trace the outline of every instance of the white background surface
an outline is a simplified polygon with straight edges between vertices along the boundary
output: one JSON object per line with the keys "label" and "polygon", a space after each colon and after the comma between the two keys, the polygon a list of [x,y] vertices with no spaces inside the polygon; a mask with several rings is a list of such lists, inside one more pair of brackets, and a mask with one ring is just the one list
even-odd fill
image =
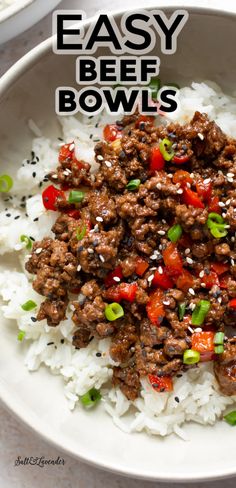
{"label": "white background surface", "polygon": [[[146,488],[150,487],[165,488],[167,484],[153,483],[128,479],[107,473],[79,462],[65,455],[61,452],[48,445],[33,433],[29,431],[0,406],[0,488],[7,488],[92,488]],[[48,16],[27,32],[0,48],[0,76],[4,73],[15,61],[37,44],[48,37],[51,33],[51,16]],[[79,8],[85,11],[88,16],[103,8],[108,10],[129,7],[136,7],[158,4],[155,0],[147,0],[143,2],[139,0],[115,0],[115,4],[109,0],[63,0],[58,8]],[[65,466],[51,466],[43,468],[36,466],[14,466],[15,459],[19,456],[24,457],[39,457],[43,456],[47,459],[55,459],[59,456],[65,460]],[[201,488],[205,486],[212,488],[234,488],[236,484],[236,478],[224,481],[217,481],[209,483],[197,483],[191,484],[191,488]],[[216,0],[208,0],[208,3],[214,6]],[[179,488],[183,484],[167,485]],[[236,0],[226,0],[228,4],[235,1]]]}

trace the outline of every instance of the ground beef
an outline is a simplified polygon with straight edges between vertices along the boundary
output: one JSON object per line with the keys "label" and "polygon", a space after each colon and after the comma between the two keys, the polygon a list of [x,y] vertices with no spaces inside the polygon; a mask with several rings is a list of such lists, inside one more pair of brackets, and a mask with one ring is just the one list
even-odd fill
{"label": "ground beef", "polygon": [[[40,242],[34,243],[31,256],[26,264],[27,271],[34,275],[33,288],[45,298],[37,315],[37,320],[46,320],[50,326],[56,326],[68,316],[71,309],[74,324],[73,343],[76,348],[86,347],[94,336],[99,339],[111,337],[110,356],[117,364],[113,368],[113,384],[121,389],[128,399],[134,400],[140,393],[141,386],[140,379],[151,374],[157,377],[174,376],[187,367],[183,362],[184,351],[191,348],[193,329],[191,318],[194,309],[201,299],[209,301],[210,308],[201,327],[211,331],[225,331],[225,352],[218,357],[214,367],[216,376],[223,393],[235,395],[236,357],[235,345],[236,313],[229,300],[236,297],[236,192],[235,188],[236,166],[236,141],[225,136],[219,127],[204,114],[196,112],[192,120],[184,125],[173,123],[156,127],[151,117],[141,117],[137,112],[116,122],[117,139],[113,140],[102,140],[94,147],[98,170],[95,175],[90,175],[90,165],[76,158],[73,142],[61,148],[58,168],[48,176],[54,185],[60,185],[63,192],[55,201],[55,207],[60,213],[52,229],[55,238],[46,237]],[[156,171],[149,170],[154,149],[164,137],[171,141],[175,157],[167,162],[162,161],[163,169]],[[208,224],[209,212],[221,213],[227,232],[223,238],[214,238]],[[107,320],[104,312],[107,305],[116,302],[124,308],[121,318],[111,321]],[[86,193],[79,204],[70,204],[68,197],[69,190],[82,190]],[[177,224],[182,234],[176,240],[171,238],[170,229]],[[136,189],[132,190],[126,185],[133,179],[138,180]],[[226,268],[217,272],[214,267],[223,264]],[[177,158],[185,158],[184,164],[178,164]],[[171,245],[172,256],[167,257]]]}

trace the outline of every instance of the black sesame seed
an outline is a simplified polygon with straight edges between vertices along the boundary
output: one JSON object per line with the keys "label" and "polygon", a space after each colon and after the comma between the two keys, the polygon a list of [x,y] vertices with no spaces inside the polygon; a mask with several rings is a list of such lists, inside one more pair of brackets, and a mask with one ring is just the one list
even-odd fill
{"label": "black sesame seed", "polygon": [[36,161],[32,161],[31,164],[32,165],[36,165],[38,163]]}
{"label": "black sesame seed", "polygon": [[35,158],[38,163],[39,161],[39,157],[37,155],[36,158]]}
{"label": "black sesame seed", "polygon": [[62,142],[63,142],[63,139],[60,137],[58,137],[58,140]]}
{"label": "black sesame seed", "polygon": [[29,236],[32,241],[35,241],[35,238],[31,236]]}
{"label": "black sesame seed", "polygon": [[64,342],[64,339],[61,339],[60,343],[61,341],[61,344],[64,344],[65,340]]}
{"label": "black sesame seed", "polygon": [[40,187],[38,188],[41,188],[43,184],[43,182],[40,182],[38,186]]}
{"label": "black sesame seed", "polygon": [[36,176],[36,172],[33,172],[32,175],[34,179]]}
{"label": "black sesame seed", "polygon": [[40,219],[38,218],[33,219],[34,222],[36,222]]}
{"label": "black sesame seed", "polygon": [[144,122],[140,122],[139,127],[140,130],[143,131],[145,130],[145,123]]}
{"label": "black sesame seed", "polygon": [[31,151],[32,160],[33,159],[35,158],[35,154],[34,151]]}
{"label": "black sesame seed", "polygon": [[46,344],[48,345],[46,346],[54,345],[54,342],[50,342]]}
{"label": "black sesame seed", "polygon": [[103,355],[99,352],[97,352],[96,355],[97,357],[101,357]]}
{"label": "black sesame seed", "polygon": [[11,215],[12,214],[8,213],[7,212],[6,217],[11,217]]}
{"label": "black sesame seed", "polygon": [[22,202],[25,202],[26,198],[26,196],[23,196],[21,199]]}
{"label": "black sesame seed", "polygon": [[20,215],[18,215],[14,217],[14,220],[18,220],[20,217]]}
{"label": "black sesame seed", "polygon": [[98,128],[98,123],[97,124],[96,122],[95,127]]}
{"label": "black sesame seed", "polygon": [[35,317],[31,317],[31,321],[35,323],[36,321],[37,323],[37,319]]}
{"label": "black sesame seed", "polygon": [[25,203],[21,203],[20,206],[21,208],[25,208],[26,207]]}
{"label": "black sesame seed", "polygon": [[90,134],[89,138],[92,139],[93,135],[94,134]]}
{"label": "black sesame seed", "polygon": [[177,403],[179,403],[180,402],[179,397],[175,396],[177,397],[174,398]]}
{"label": "black sesame seed", "polygon": [[176,376],[177,378],[181,378],[182,376],[182,374],[177,374]]}

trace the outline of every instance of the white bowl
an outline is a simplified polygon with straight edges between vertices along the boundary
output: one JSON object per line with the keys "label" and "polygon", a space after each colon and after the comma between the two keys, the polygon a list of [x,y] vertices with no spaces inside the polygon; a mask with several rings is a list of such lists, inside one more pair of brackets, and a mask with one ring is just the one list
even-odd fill
{"label": "white bowl", "polygon": [[[110,417],[105,414],[101,405],[95,413],[76,410],[73,414],[69,411],[63,395],[63,387],[61,379],[52,375],[44,368],[35,373],[28,373],[23,364],[24,356],[24,344],[19,345],[15,339],[16,331],[14,324],[1,322],[0,396],[5,405],[36,432],[63,451],[87,462],[126,475],[150,480],[177,481],[211,480],[236,474],[235,453],[236,442],[235,429],[222,422],[213,427],[205,427],[198,425],[189,425],[186,429],[191,441],[185,442],[174,436],[162,439],[141,434],[127,435],[114,426]],[[74,68],[75,58],[71,56],[56,56],[51,49],[51,39],[36,48],[17,63],[0,81],[0,105],[1,109],[0,132],[0,159],[2,166],[1,171],[11,165],[16,166],[30,149],[32,137],[27,124],[28,118],[33,118],[47,136],[55,135],[58,128],[54,110],[54,91],[57,86],[74,84],[75,72]],[[179,49],[173,57],[162,56],[161,78],[186,84],[193,79],[211,79],[221,83],[226,90],[235,89],[236,67],[233,47],[236,40],[236,19],[233,13],[206,9],[192,8],[190,12],[190,19],[181,34]],[[3,267],[13,266],[10,260],[4,259]]]}
{"label": "white bowl", "polygon": [[0,44],[1,44],[15,37],[34,25],[57,6],[61,0],[16,0],[12,5],[0,11]]}

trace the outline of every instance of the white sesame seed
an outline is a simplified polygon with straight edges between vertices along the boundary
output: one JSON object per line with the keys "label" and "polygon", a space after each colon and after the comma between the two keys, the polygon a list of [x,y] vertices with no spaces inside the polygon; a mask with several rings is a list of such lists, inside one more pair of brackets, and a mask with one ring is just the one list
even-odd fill
{"label": "white sesame seed", "polygon": [[183,188],[182,190],[181,188],[177,190],[177,194],[182,194],[183,192]]}
{"label": "white sesame seed", "polygon": [[194,330],[189,326],[188,325],[188,330],[192,333],[194,333]]}
{"label": "white sesame seed", "polygon": [[99,255],[99,259],[100,257],[101,262],[105,262],[105,260],[103,256],[101,255]]}
{"label": "white sesame seed", "polygon": [[235,242],[235,237],[231,237],[231,241],[234,242]]}
{"label": "white sesame seed", "polygon": [[70,304],[70,307],[71,311],[75,311],[75,306],[72,304]]}
{"label": "white sesame seed", "polygon": [[226,202],[227,207],[229,204],[230,206],[231,200],[231,199],[228,199]]}
{"label": "white sesame seed", "polygon": [[188,292],[192,295],[194,296],[195,294],[195,290],[194,292],[193,288],[189,288]]}
{"label": "white sesame seed", "polygon": [[75,149],[75,145],[73,142],[69,147],[69,151],[73,151]]}
{"label": "white sesame seed", "polygon": [[157,255],[155,254],[151,255],[150,258],[151,260],[155,260],[157,257]]}
{"label": "white sesame seed", "polygon": [[169,304],[170,306],[170,301],[166,300],[164,301],[163,299],[163,304],[168,306]]}
{"label": "white sesame seed", "polygon": [[36,249],[35,253],[38,254],[40,254],[41,253],[43,249],[41,248],[37,248],[39,249]]}
{"label": "white sesame seed", "polygon": [[204,179],[203,183],[204,181],[204,184],[207,184],[211,182],[211,178],[206,178],[208,179]]}
{"label": "white sesame seed", "polygon": [[163,248],[162,244],[161,244],[158,246],[159,250],[162,250]]}
{"label": "white sesame seed", "polygon": [[236,265],[235,264],[235,263],[234,259],[231,259],[230,261],[232,266]]}
{"label": "white sesame seed", "polygon": [[161,230],[156,232],[158,233],[158,234],[162,236],[166,235],[165,234],[165,231]]}
{"label": "white sesame seed", "polygon": [[78,273],[81,269],[81,265],[78,265],[77,268]]}
{"label": "white sesame seed", "polygon": [[222,170],[218,170],[218,174],[223,175],[223,174]]}
{"label": "white sesame seed", "polygon": [[202,328],[199,327],[195,329],[195,332],[202,332]]}
{"label": "white sesame seed", "polygon": [[226,213],[222,213],[222,217],[225,218],[226,217]]}
{"label": "white sesame seed", "polygon": [[114,278],[113,276],[113,280],[117,282],[120,282],[121,281],[119,277],[115,276]]}
{"label": "white sesame seed", "polygon": [[229,229],[230,227],[230,225],[224,225],[225,230],[226,229]]}
{"label": "white sesame seed", "polygon": [[230,172],[228,172],[226,176],[229,178],[233,178],[234,177],[234,173]]}
{"label": "white sesame seed", "polygon": [[199,273],[199,277],[202,278],[204,275],[204,270],[203,270]]}
{"label": "white sesame seed", "polygon": [[203,140],[204,140],[204,135],[200,133],[197,134],[200,139]]}
{"label": "white sesame seed", "polygon": [[227,179],[229,183],[233,183],[234,182],[233,178],[227,178]]}
{"label": "white sesame seed", "polygon": [[185,255],[187,255],[191,252],[189,248],[186,248],[185,251]]}
{"label": "white sesame seed", "polygon": [[158,270],[159,274],[163,274],[163,269],[160,265],[158,268]]}
{"label": "white sesame seed", "polygon": [[190,303],[189,305],[189,309],[193,311],[195,309],[196,305],[194,303]]}
{"label": "white sesame seed", "polygon": [[103,161],[103,159],[104,159],[102,155],[98,155],[97,158],[99,161]]}
{"label": "white sesame seed", "polygon": [[162,223],[165,224],[166,224],[166,220],[164,219],[162,219]]}
{"label": "white sesame seed", "polygon": [[201,287],[206,288],[206,284],[202,282],[201,285]]}
{"label": "white sesame seed", "polygon": [[158,183],[156,186],[157,189],[161,190],[162,186],[161,183]]}
{"label": "white sesame seed", "polygon": [[186,260],[188,264],[193,264],[193,262],[194,262],[191,258],[187,257]]}
{"label": "white sesame seed", "polygon": [[153,267],[149,269],[151,270],[149,271],[154,271],[158,268],[155,267]]}
{"label": "white sesame seed", "polygon": [[112,164],[110,161],[105,161],[105,165],[109,168],[113,165]]}
{"label": "white sesame seed", "polygon": [[96,216],[96,221],[99,222],[103,222],[103,218],[98,216],[97,218]]}
{"label": "white sesame seed", "polygon": [[56,179],[58,178],[57,174],[55,174],[51,176],[51,178]]}
{"label": "white sesame seed", "polygon": [[222,298],[220,296],[217,300],[220,305],[222,301]]}
{"label": "white sesame seed", "polygon": [[170,173],[166,175],[170,178],[173,178],[173,174],[171,173]]}
{"label": "white sesame seed", "polygon": [[153,274],[151,275],[147,278],[147,280],[149,283],[150,285],[154,277],[154,274]]}
{"label": "white sesame seed", "polygon": [[92,248],[88,248],[88,253],[90,254],[94,254],[94,250]]}
{"label": "white sesame seed", "polygon": [[16,244],[14,248],[17,252],[18,251],[22,249],[22,244]]}
{"label": "white sesame seed", "polygon": [[223,208],[225,205],[225,203],[220,201],[218,204],[219,206]]}
{"label": "white sesame seed", "polygon": [[191,188],[191,185],[188,181],[186,184],[187,188]]}

